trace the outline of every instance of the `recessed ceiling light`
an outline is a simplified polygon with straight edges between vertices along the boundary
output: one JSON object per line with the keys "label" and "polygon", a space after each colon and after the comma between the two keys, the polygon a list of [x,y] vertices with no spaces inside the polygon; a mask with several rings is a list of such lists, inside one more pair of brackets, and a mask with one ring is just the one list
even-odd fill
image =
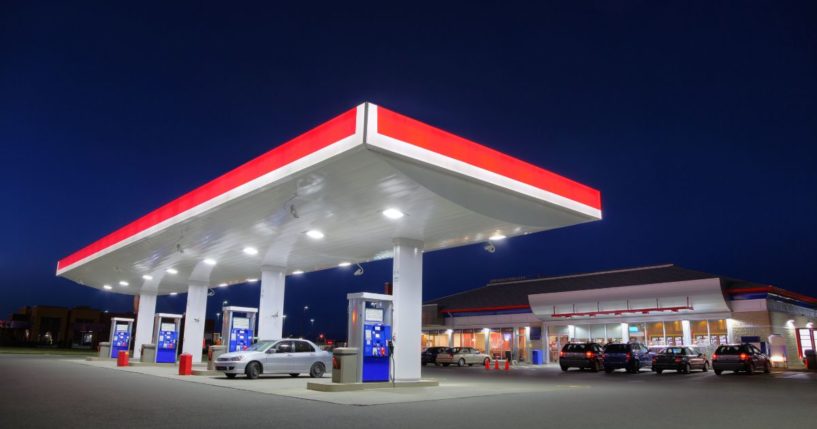
{"label": "recessed ceiling light", "polygon": [[141,277],[145,280],[151,280],[154,278],[150,275],[144,275]]}
{"label": "recessed ceiling light", "polygon": [[258,250],[256,248],[252,247],[245,247],[243,250],[244,253],[248,255],[256,255],[258,254]]}
{"label": "recessed ceiling light", "polygon": [[246,281],[252,283],[252,282],[256,282],[259,280],[256,278],[247,278]]}
{"label": "recessed ceiling light", "polygon": [[103,285],[103,287],[105,290],[111,290],[112,288],[113,287],[107,284]]}
{"label": "recessed ceiling light", "polygon": [[203,262],[208,265],[213,266],[217,264],[216,260],[209,258],[205,259],[204,258]]}
{"label": "recessed ceiling light", "polygon": [[221,287],[225,287],[229,285],[226,283],[221,283],[217,286]]}
{"label": "recessed ceiling light", "polygon": [[386,217],[390,219],[399,219],[403,217],[404,217],[404,213],[399,210],[392,208],[390,208],[383,211],[382,214]]}
{"label": "recessed ceiling light", "polygon": [[304,271],[300,270],[296,270],[291,273],[294,275],[300,275],[304,273]]}
{"label": "recessed ceiling light", "polygon": [[337,265],[340,267],[347,267],[351,265],[351,262],[342,262]]}
{"label": "recessed ceiling light", "polygon": [[178,274],[178,272],[177,270],[173,268],[170,268],[166,270],[167,273],[173,275]]}
{"label": "recessed ceiling light", "polygon": [[318,230],[310,230],[306,232],[306,235],[314,239],[320,239],[324,238],[324,233]]}
{"label": "recessed ceiling light", "polygon": [[172,292],[168,295],[173,296],[175,296],[179,293],[175,292]]}
{"label": "recessed ceiling light", "polygon": [[129,286],[129,283],[126,281],[119,281],[119,285],[124,287]]}
{"label": "recessed ceiling light", "polygon": [[498,233],[489,237],[489,240],[493,241],[497,241],[502,240],[506,238],[506,236]]}

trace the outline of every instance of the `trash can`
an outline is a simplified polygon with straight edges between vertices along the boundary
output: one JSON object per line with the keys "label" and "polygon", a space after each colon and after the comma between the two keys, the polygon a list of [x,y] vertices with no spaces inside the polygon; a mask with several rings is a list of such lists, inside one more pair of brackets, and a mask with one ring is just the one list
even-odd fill
{"label": "trash can", "polygon": [[533,350],[532,353],[532,363],[535,365],[542,365],[543,363],[543,357],[542,350]]}
{"label": "trash can", "polygon": [[99,359],[110,359],[111,357],[111,343],[109,342],[100,342],[99,345],[99,356],[98,354]]}
{"label": "trash can", "polygon": [[332,383],[354,383],[358,382],[358,367],[357,363],[358,353],[358,348],[350,347],[345,348],[335,348],[333,352],[332,365]]}
{"label": "trash can", "polygon": [[192,355],[188,353],[184,353],[180,355],[179,364],[179,375],[192,375]]}
{"label": "trash can", "polygon": [[129,364],[128,351],[121,350],[118,352],[117,359],[117,366],[121,367],[122,366],[129,366]]}
{"label": "trash can", "polygon": [[207,367],[208,371],[215,371],[215,363],[217,358],[222,354],[226,353],[226,345],[211,345],[208,350],[208,365]]}
{"label": "trash can", "polygon": [[143,344],[141,350],[140,361],[144,363],[154,363],[156,360],[156,344]]}
{"label": "trash can", "polygon": [[804,361],[806,368],[813,371],[817,371],[817,351],[813,350],[806,350],[805,353]]}

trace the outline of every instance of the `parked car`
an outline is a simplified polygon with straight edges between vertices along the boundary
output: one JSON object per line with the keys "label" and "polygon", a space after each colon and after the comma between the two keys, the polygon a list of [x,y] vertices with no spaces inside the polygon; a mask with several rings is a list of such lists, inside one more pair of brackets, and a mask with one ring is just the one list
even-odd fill
{"label": "parked car", "polygon": [[617,369],[624,369],[630,373],[638,373],[641,368],[651,368],[653,356],[645,345],[640,343],[630,343],[624,344],[616,343],[612,343],[605,346],[603,354],[603,362],[605,373],[611,373]]}
{"label": "parked car", "polygon": [[427,347],[421,354],[421,361],[422,365],[432,364],[436,364],[436,358],[438,354],[449,348],[447,347]]}
{"label": "parked car", "polygon": [[216,359],[215,370],[224,372],[228,378],[234,378],[239,374],[244,374],[250,379],[256,379],[261,374],[289,374],[295,378],[302,373],[307,373],[314,378],[322,377],[327,369],[331,367],[332,357],[331,353],[321,350],[311,341],[300,339],[285,339],[281,340],[273,340],[259,341],[245,350],[222,354]]}
{"label": "parked car", "polygon": [[751,344],[744,343],[735,345],[720,345],[712,356],[712,364],[715,374],[719,375],[724,371],[732,371],[734,372],[745,371],[748,375],[762,369],[765,374],[771,372],[771,362],[768,356],[762,353],[758,348]]}
{"label": "parked car", "polygon": [[483,365],[487,362],[490,362],[490,357],[477,349],[468,347],[457,347],[453,348],[449,348],[437,354],[436,359],[436,363],[444,366],[448,366],[454,364],[461,367],[466,365],[471,366],[475,364]]}
{"label": "parked car", "polygon": [[708,371],[709,367],[709,362],[703,354],[693,350],[691,348],[682,346],[667,346],[653,358],[652,365],[652,370],[660,375],[665,370],[675,370],[680,373],[688,374],[692,369],[699,369],[704,372]]}
{"label": "parked car", "polygon": [[601,345],[596,343],[571,343],[565,345],[560,353],[559,362],[562,371],[566,371],[573,366],[580,369],[589,369],[595,373],[603,368],[603,350]]}

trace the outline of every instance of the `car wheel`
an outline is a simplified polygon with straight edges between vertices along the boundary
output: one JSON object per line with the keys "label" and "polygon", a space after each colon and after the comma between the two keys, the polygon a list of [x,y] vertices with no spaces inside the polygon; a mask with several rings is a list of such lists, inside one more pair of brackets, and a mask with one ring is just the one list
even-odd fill
{"label": "car wheel", "polygon": [[605,373],[610,374],[615,370],[611,367],[605,367],[604,369]]}
{"label": "car wheel", "polygon": [[324,364],[320,362],[315,362],[311,367],[309,373],[310,377],[315,378],[319,378],[323,376],[325,372],[326,369]]}
{"label": "car wheel", "polygon": [[598,362],[596,361],[591,367],[591,372],[598,372],[602,369],[602,365]]}
{"label": "car wheel", "polygon": [[466,363],[464,358],[460,358],[457,363],[458,368],[459,367],[461,367],[465,366]]}
{"label": "car wheel", "polygon": [[563,372],[567,372],[569,368],[568,366],[562,365],[561,364],[561,369]]}
{"label": "car wheel", "polygon": [[655,369],[655,371],[657,375],[661,375],[663,373],[663,369]]}
{"label": "car wheel", "polygon": [[689,374],[691,372],[691,368],[689,363],[686,363],[683,368],[682,372],[685,374]]}
{"label": "car wheel", "polygon": [[747,365],[746,374],[748,375],[752,375],[755,371],[755,366],[753,362],[750,362],[748,366]]}
{"label": "car wheel", "polygon": [[229,379],[234,379],[236,376],[236,374],[232,373],[225,373],[226,377]]}
{"label": "car wheel", "polygon": [[301,374],[297,373],[289,373],[290,376],[294,378],[298,377]]}
{"label": "car wheel", "polygon": [[635,361],[630,369],[630,371],[629,372],[633,374],[638,374],[640,370],[640,366],[639,361]]}
{"label": "car wheel", "polygon": [[764,373],[769,374],[771,370],[771,366],[769,362],[767,360],[764,366]]}
{"label": "car wheel", "polygon": [[714,372],[716,376],[720,376],[722,374],[722,370],[716,369],[715,368]]}
{"label": "car wheel", "polygon": [[259,363],[257,362],[252,362],[247,365],[247,366],[245,370],[245,373],[248,379],[257,379],[259,375],[261,372],[261,368]]}
{"label": "car wheel", "polygon": [[709,368],[709,363],[707,362],[705,362],[702,369],[702,372],[708,372]]}

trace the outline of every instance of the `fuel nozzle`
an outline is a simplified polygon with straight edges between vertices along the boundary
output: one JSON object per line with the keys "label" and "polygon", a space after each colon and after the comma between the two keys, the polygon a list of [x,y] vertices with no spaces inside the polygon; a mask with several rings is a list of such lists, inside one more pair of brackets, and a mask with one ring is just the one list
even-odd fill
{"label": "fuel nozzle", "polygon": [[389,357],[390,356],[393,354],[394,348],[394,344],[392,340],[388,340],[387,344]]}

